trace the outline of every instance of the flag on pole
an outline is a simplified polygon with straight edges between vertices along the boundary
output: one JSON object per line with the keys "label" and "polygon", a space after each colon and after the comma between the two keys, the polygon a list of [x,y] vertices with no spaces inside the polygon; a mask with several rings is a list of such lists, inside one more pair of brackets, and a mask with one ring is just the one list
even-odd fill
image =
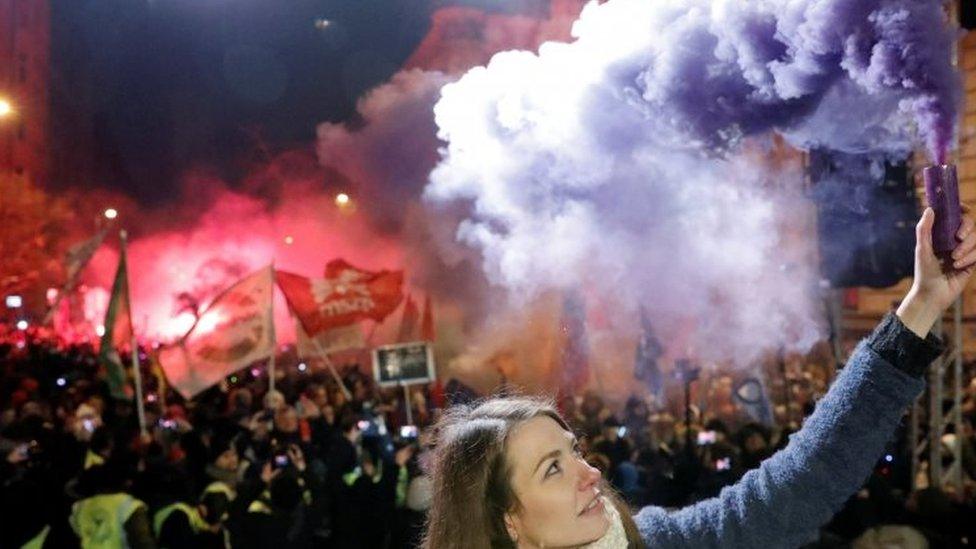
{"label": "flag on pole", "polygon": [[347,326],[356,322],[369,319],[380,322],[396,309],[402,299],[403,271],[365,271],[352,266],[342,259],[332,260],[326,267],[325,277],[320,279],[306,277],[282,271],[276,271],[276,281],[291,309],[309,336],[313,336],[336,327]]}
{"label": "flag on pole", "polygon": [[398,334],[397,341],[401,343],[406,342],[417,341],[417,326],[419,318],[419,312],[412,296],[408,295],[405,301]]}
{"label": "flag on pole", "polygon": [[[124,245],[120,251],[119,261],[112,287],[111,295],[104,322],[104,331],[100,341],[99,361],[106,369],[110,394],[117,399],[128,399],[132,396],[126,383],[126,372],[118,351],[121,347],[130,347],[133,340],[133,331],[128,287],[126,251]],[[130,349],[131,352],[137,352],[137,349]]]}
{"label": "flag on pole", "polygon": [[272,302],[274,271],[268,266],[249,275],[228,288],[209,305],[186,335],[177,343],[161,350],[159,360],[171,387],[189,399],[219,382],[223,378],[258,360],[268,358],[273,351],[273,327]]}
{"label": "flag on pole", "polygon": [[67,251],[65,258],[65,265],[69,289],[72,286],[78,275],[91,259],[106,237],[108,233],[110,226],[106,224],[99,229],[93,237],[89,239],[76,244]]}
{"label": "flag on pole", "polygon": [[431,300],[429,294],[425,296],[424,307],[421,324],[421,340],[431,342],[435,341],[436,337]]}
{"label": "flag on pole", "polygon": [[64,263],[66,274],[66,282],[55,298],[42,323],[46,325],[50,322],[59,309],[65,295],[73,289],[81,272],[91,259],[106,237],[110,227],[107,223],[98,230],[92,238],[76,244],[70,248],[65,255]]}

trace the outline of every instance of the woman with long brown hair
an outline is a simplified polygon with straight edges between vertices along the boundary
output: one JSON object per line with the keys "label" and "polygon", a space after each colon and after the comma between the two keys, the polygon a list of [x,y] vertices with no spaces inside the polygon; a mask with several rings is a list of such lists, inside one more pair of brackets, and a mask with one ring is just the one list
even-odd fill
{"label": "woman with long brown hair", "polygon": [[717,496],[676,512],[648,506],[632,518],[627,508],[608,490],[598,471],[586,463],[576,449],[576,438],[555,408],[543,401],[523,398],[491,399],[477,406],[452,408],[439,423],[432,474],[434,489],[424,546],[428,549],[510,549],[572,547],[607,548],[642,547],[795,547],[815,539],[818,530],[863,483],[908,406],[922,391],[925,369],[944,349],[928,331],[960,294],[976,266],[976,230],[967,214],[957,235],[960,242],[951,257],[937,258],[932,247],[933,210],[926,209],[916,229],[915,274],[913,285],[896,312],[885,317],[874,333],[859,345],[829,391],[787,446]]}

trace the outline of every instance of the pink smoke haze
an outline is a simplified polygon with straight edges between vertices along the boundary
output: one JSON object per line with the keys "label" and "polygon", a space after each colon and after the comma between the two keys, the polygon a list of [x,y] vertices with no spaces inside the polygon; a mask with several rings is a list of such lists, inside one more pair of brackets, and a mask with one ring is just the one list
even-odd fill
{"label": "pink smoke haze", "polygon": [[[192,229],[163,231],[132,240],[129,245],[129,273],[133,304],[133,320],[142,337],[166,342],[182,336],[192,325],[194,317],[190,312],[180,312],[179,294],[187,292],[205,306],[223,289],[245,275],[272,262],[282,269],[310,276],[322,276],[325,263],[332,258],[341,257],[358,266],[371,269],[398,268],[403,262],[403,252],[393,240],[374,234],[358,215],[347,215],[336,206],[333,193],[309,188],[305,182],[284,182],[282,200],[273,207],[263,200],[227,190],[220,190],[212,208],[202,214]],[[117,249],[103,247],[95,256],[87,273],[89,284],[109,288],[117,260]],[[293,328],[279,293],[276,297],[276,321],[281,342],[294,341]],[[107,300],[98,299],[91,303],[87,316],[102,319]],[[145,216],[162,218],[175,212],[142,212]],[[289,245],[285,240],[289,235],[293,242]]]}

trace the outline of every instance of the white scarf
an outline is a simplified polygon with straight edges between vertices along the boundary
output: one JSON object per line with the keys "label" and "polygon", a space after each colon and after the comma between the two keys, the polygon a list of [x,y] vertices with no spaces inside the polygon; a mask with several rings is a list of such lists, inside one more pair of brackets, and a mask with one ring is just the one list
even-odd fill
{"label": "white scarf", "polygon": [[604,498],[603,500],[605,513],[610,523],[610,525],[604,536],[597,540],[583,546],[582,549],[626,549],[628,546],[628,541],[619,512],[610,500]]}

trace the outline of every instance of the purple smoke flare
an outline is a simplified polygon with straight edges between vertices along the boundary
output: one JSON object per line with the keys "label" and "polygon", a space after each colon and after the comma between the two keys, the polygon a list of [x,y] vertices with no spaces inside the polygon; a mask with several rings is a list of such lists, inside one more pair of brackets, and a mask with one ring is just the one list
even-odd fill
{"label": "purple smoke flare", "polygon": [[852,153],[903,154],[921,140],[938,160],[950,144],[962,88],[949,59],[954,35],[938,0],[612,0],[588,5],[574,27],[572,44],[545,43],[538,52],[503,52],[444,88],[434,110],[439,137],[445,144],[425,192],[427,198],[470,207],[458,227],[458,239],[480,251],[489,279],[522,295],[583,286],[646,306],[656,317],[671,318],[684,314],[699,318],[699,352],[744,362],[756,357],[760,348],[782,344],[801,347],[818,338],[821,313],[814,294],[819,275],[795,243],[786,248],[783,227],[797,226],[809,205],[798,191],[802,177],[796,166],[773,170],[743,152],[743,143],[761,142],[776,131],[799,148],[819,147]]}

